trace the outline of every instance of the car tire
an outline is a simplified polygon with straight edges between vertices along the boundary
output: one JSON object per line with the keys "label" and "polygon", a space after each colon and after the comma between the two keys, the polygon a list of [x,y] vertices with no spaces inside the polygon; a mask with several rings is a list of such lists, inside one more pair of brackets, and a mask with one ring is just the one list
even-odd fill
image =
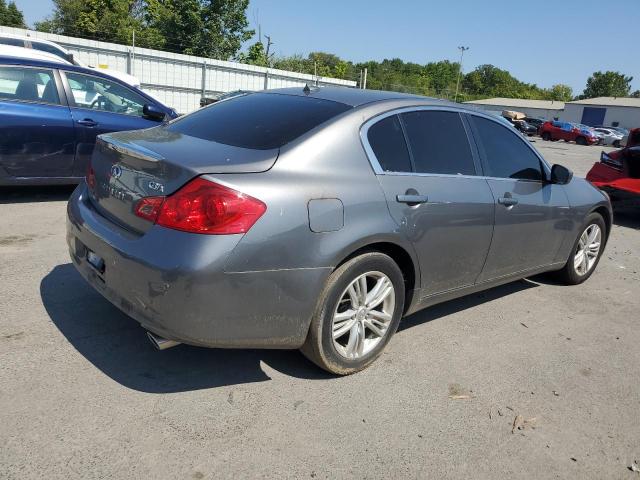
{"label": "car tire", "polygon": [[587,145],[587,141],[585,137],[581,136],[580,136],[575,139],[576,144],[584,146]]}
{"label": "car tire", "polygon": [[549,132],[543,132],[541,136],[544,141],[548,141],[551,140],[551,136]]}
{"label": "car tire", "polygon": [[612,146],[616,148],[620,148],[621,147],[621,143],[620,140],[615,140],[612,145]]}
{"label": "car tire", "polygon": [[[304,344],[301,350],[306,357],[320,367],[331,373],[339,375],[348,375],[359,371],[370,365],[381,353],[397,329],[404,310],[405,286],[403,274],[397,264],[388,256],[379,252],[368,252],[352,258],[336,269],[329,277],[321,294]],[[377,286],[384,289],[379,292],[384,293],[390,285],[392,289],[385,297],[381,304],[370,309],[362,299],[372,294]],[[360,295],[363,276],[367,290],[367,295]],[[387,280],[379,284],[383,277]],[[353,313],[348,319],[343,319]]]}
{"label": "car tire", "polygon": [[[575,285],[580,284],[587,280],[593,273],[599,262],[605,247],[607,236],[607,229],[603,217],[597,213],[592,213],[587,218],[585,222],[581,228],[572,248],[571,253],[564,267],[556,273],[557,278],[564,283],[570,285]],[[595,257],[592,257],[592,262],[585,253],[587,249],[593,252],[593,248],[584,247],[584,238],[585,232],[588,236],[593,227],[599,228],[599,245]],[[586,258],[587,271],[581,268],[585,265],[576,266],[579,258]],[[579,251],[582,251],[583,256],[579,257]]]}

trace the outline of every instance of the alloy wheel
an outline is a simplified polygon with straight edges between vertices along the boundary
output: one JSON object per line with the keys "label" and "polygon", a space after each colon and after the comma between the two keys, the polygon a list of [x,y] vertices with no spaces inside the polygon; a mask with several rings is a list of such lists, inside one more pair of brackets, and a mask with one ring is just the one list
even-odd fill
{"label": "alloy wheel", "polygon": [[345,358],[354,359],[361,358],[375,348],[387,334],[392,321],[395,308],[395,291],[391,280],[383,273],[375,271],[362,274],[352,281],[342,294],[334,313],[331,326],[332,330],[333,345],[338,353]]}
{"label": "alloy wheel", "polygon": [[585,276],[593,267],[596,263],[601,246],[602,235],[600,227],[596,224],[590,224],[584,231],[580,237],[578,244],[576,253],[574,257],[574,267],[579,276]]}

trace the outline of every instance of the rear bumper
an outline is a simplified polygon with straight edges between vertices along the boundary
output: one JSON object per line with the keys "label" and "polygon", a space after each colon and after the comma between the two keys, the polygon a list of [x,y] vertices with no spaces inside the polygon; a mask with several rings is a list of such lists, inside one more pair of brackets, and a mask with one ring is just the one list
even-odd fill
{"label": "rear bumper", "polygon": [[[303,344],[319,292],[331,269],[325,268],[297,269],[250,272],[226,273],[223,268],[229,255],[242,239],[242,235],[215,236],[190,234],[155,226],[140,237],[122,229],[95,211],[86,198],[86,186],[82,182],[68,202],[67,238],[71,259],[81,275],[107,299],[150,331],[167,338],[189,344],[216,347],[297,348]],[[87,261],[87,251],[92,251],[104,260],[104,271],[100,272]]]}

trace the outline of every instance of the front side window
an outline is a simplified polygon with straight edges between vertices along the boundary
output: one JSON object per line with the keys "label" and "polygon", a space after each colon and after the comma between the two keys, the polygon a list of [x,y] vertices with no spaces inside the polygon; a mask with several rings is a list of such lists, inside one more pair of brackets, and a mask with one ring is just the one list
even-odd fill
{"label": "front side window", "polygon": [[471,149],[463,123],[459,114],[455,112],[428,110],[421,110],[401,114],[404,123],[417,174],[422,173],[459,175],[475,175],[476,173]]}
{"label": "front side window", "polygon": [[135,116],[143,116],[143,107],[147,102],[142,96],[128,88],[121,85],[117,82],[94,76],[69,72],[65,73],[77,107]]}
{"label": "front side window", "polygon": [[368,141],[382,169],[388,172],[412,172],[411,163],[404,135],[398,115],[392,115],[381,120],[370,127],[367,134]]}
{"label": "front side window", "polygon": [[59,98],[55,81],[54,75],[52,70],[44,69],[13,67],[0,67],[0,99],[55,104],[60,104]]}
{"label": "front side window", "polygon": [[541,163],[538,157],[519,135],[493,121],[472,115],[470,117],[478,137],[479,147],[487,168],[486,175],[491,177],[506,178],[542,181]]}

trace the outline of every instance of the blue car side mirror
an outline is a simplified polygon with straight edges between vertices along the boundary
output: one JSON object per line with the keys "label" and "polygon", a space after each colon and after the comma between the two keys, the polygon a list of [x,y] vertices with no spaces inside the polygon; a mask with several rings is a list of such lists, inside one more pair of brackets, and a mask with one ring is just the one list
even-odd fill
{"label": "blue car side mirror", "polygon": [[151,120],[160,121],[164,120],[165,116],[165,112],[159,108],[155,105],[151,104],[145,104],[143,107],[143,116]]}

